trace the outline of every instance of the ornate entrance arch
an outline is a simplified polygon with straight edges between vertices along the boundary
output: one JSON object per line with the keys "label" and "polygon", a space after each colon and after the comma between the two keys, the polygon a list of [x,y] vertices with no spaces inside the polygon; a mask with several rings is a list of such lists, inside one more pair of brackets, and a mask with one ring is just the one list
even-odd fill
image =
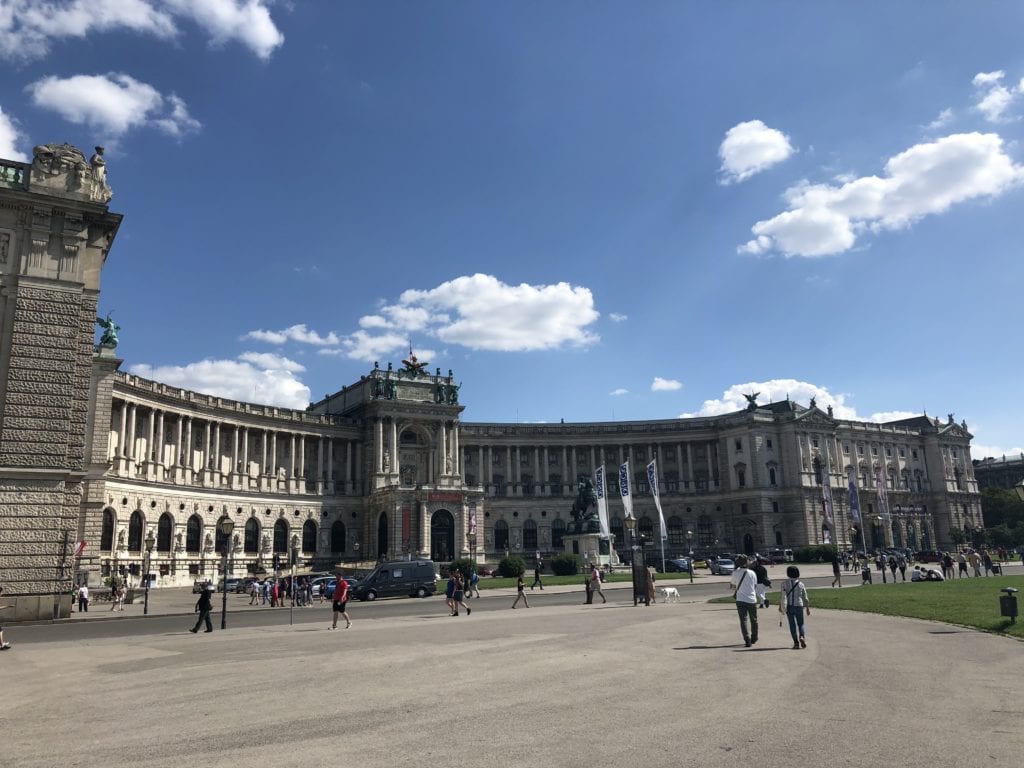
{"label": "ornate entrance arch", "polygon": [[455,523],[453,515],[447,509],[441,509],[434,512],[431,518],[431,559],[437,562],[446,562],[452,560],[456,556],[455,545]]}

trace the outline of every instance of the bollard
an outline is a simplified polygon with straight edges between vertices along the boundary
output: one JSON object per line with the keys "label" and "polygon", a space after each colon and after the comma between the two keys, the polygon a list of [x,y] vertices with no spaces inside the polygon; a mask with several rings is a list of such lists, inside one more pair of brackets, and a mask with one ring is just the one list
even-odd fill
{"label": "bollard", "polygon": [[1007,594],[999,597],[1001,616],[1010,618],[1010,624],[1015,623],[1015,620],[1018,615],[1018,607],[1016,593],[1018,589],[1010,587],[1003,587],[1000,591]]}

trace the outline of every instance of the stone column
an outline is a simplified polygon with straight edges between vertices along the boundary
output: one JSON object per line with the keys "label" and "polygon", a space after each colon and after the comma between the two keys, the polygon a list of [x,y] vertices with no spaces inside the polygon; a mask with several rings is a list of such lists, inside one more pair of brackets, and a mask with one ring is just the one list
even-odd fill
{"label": "stone column", "polygon": [[298,458],[297,489],[299,493],[306,493],[306,488],[305,449],[305,435],[299,433],[298,438]]}
{"label": "stone column", "polygon": [[335,475],[334,444],[335,441],[333,437],[327,437],[327,493],[331,495],[335,495]]}
{"label": "stone column", "polygon": [[461,451],[459,439],[458,422],[452,422],[452,433],[451,438],[452,442],[453,464],[453,473],[459,476],[463,476],[463,457]]}
{"label": "stone column", "polygon": [[121,401],[119,434],[118,445],[118,455],[123,458],[128,458],[127,445],[127,429],[128,403],[125,401]]}
{"label": "stone column", "polygon": [[400,476],[400,460],[398,446],[397,423],[393,417],[391,421],[390,439],[392,462],[391,473],[396,477]]}
{"label": "stone column", "polygon": [[688,474],[688,482],[692,490],[695,489],[694,482],[694,473],[692,459],[692,452],[690,448],[690,444],[686,443],[687,462]]}
{"label": "stone column", "polygon": [[514,470],[515,489],[514,493],[518,496],[522,496],[522,476],[521,465],[522,459],[521,450],[521,446],[516,445],[514,449],[515,450],[514,467],[513,472]]}
{"label": "stone column", "polygon": [[[361,461],[362,445],[360,442],[356,442],[354,447],[355,455],[355,460],[353,466],[353,491],[358,492],[362,487],[362,465]],[[364,546],[366,545],[364,541]]]}
{"label": "stone column", "polygon": [[439,462],[438,475],[443,477],[448,474],[447,459],[448,455],[447,436],[447,428],[446,423],[442,420],[440,424],[439,433]]}
{"label": "stone column", "polygon": [[376,456],[375,471],[378,475],[384,472],[383,452],[384,450],[383,439],[383,423],[381,419],[377,418],[374,425],[375,431]]}
{"label": "stone column", "polygon": [[185,463],[186,469],[190,472],[194,469],[193,440],[193,432],[192,428],[194,419],[192,416],[187,416],[185,426],[184,448]]}
{"label": "stone column", "polygon": [[135,451],[136,419],[136,413],[137,407],[135,403],[130,404],[130,413],[128,421],[127,455],[128,459],[134,462],[136,460]]}
{"label": "stone column", "polygon": [[512,448],[509,446],[505,446],[506,458],[506,482],[505,495],[509,496],[513,495],[514,479],[512,472]]}

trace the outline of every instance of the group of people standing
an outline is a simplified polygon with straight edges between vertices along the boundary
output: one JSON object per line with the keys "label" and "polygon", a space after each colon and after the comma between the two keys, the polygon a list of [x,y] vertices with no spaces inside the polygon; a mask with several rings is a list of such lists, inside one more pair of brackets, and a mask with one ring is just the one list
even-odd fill
{"label": "group of people standing", "polygon": [[[461,571],[455,569],[450,574],[446,586],[446,602],[451,616],[458,616],[460,607],[465,610],[467,616],[471,615],[471,607],[465,602],[468,583],[468,597],[472,597],[475,590],[476,598],[480,597],[478,586],[479,577],[475,570],[471,573],[468,582]],[[522,582],[522,576],[519,581]]]}

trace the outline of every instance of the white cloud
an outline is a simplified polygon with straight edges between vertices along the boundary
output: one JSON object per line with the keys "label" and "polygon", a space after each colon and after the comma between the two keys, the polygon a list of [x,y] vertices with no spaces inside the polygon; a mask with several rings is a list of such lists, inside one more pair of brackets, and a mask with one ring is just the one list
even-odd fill
{"label": "white cloud", "polygon": [[[417,332],[475,350],[504,351],[528,351],[558,348],[567,345],[585,346],[596,342],[599,337],[586,329],[600,317],[594,306],[590,290],[563,283],[535,286],[524,284],[510,286],[489,275],[476,274],[459,277],[428,290],[405,290],[394,304],[384,306],[375,314],[360,319],[362,329],[344,342],[350,347],[349,356],[355,357],[358,349],[360,359],[373,359],[384,349],[390,351],[396,347],[398,339],[407,339],[409,333]],[[366,330],[387,330],[377,343]]]}
{"label": "white cloud", "polygon": [[846,396],[842,394],[833,394],[826,388],[810,383],[794,379],[775,379],[766,381],[737,384],[728,388],[719,399],[706,400],[696,413],[683,413],[681,417],[712,416],[746,410],[748,402],[744,395],[758,393],[757,404],[764,405],[789,399],[808,407],[811,397],[815,398],[817,407],[823,411],[832,405],[834,417],[840,419],[865,420],[858,417],[854,408],[846,404]]}
{"label": "white cloud", "polygon": [[608,393],[612,396],[622,396],[628,394],[629,390],[625,388],[618,388]]}
{"label": "white cloud", "polygon": [[1015,86],[1007,87],[1001,82],[1006,74],[1003,70],[986,73],[977,73],[972,82],[977,92],[978,98],[974,108],[984,116],[989,122],[998,123],[1007,121],[1006,113],[1013,103],[1024,91],[1024,78]]}
{"label": "white cloud", "polygon": [[923,415],[916,412],[898,410],[900,411],[889,411],[873,413],[867,420],[873,422],[882,423],[907,419]]}
{"label": "white cloud", "polygon": [[610,320],[617,323],[626,321],[629,317],[627,315],[620,313],[616,313],[612,312],[608,316]]}
{"label": "white cloud", "polygon": [[366,361],[377,361],[407,348],[409,342],[407,336],[401,334],[391,333],[374,336],[363,330],[359,330],[344,339],[344,354],[351,359]]}
{"label": "white cloud", "polygon": [[953,120],[954,114],[953,110],[950,108],[946,108],[940,112],[938,116],[925,127],[929,130],[938,130],[948,125]]}
{"label": "white cloud", "polygon": [[283,41],[283,36],[271,20],[268,0],[5,0],[0,6],[0,57],[27,60],[45,57],[53,40],[80,38],[120,30],[150,35],[165,40],[179,36],[178,20],[187,18],[204,31],[215,45],[237,40],[265,60]]}
{"label": "white cloud", "polygon": [[787,190],[785,196],[790,208],[770,219],[757,222],[752,228],[755,238],[738,248],[740,253],[761,254],[776,251],[788,256],[816,257],[838,254],[852,248],[860,234],[907,227],[926,215],[942,213],[954,204],[977,198],[999,196],[1024,181],[1024,166],[1016,164],[1003,150],[1003,140],[996,134],[967,133],[950,135],[932,142],[919,144],[889,159],[885,166],[885,175],[861,177],[838,186],[803,182]]}
{"label": "white cloud", "polygon": [[676,380],[659,377],[654,377],[651,387],[651,391],[675,391],[682,388],[682,383]]}
{"label": "white cloud", "polygon": [[316,332],[308,329],[305,324],[296,324],[280,331],[263,330],[250,331],[242,337],[243,340],[252,339],[280,345],[290,341],[320,346],[338,345],[340,341],[339,337],[333,332],[329,332],[326,336],[322,336]]}
{"label": "white cloud", "polygon": [[144,363],[130,367],[130,373],[186,389],[239,401],[264,404],[287,408],[304,409],[310,402],[310,389],[293,375],[296,371],[277,366],[265,367],[256,361],[234,360],[205,360],[181,366],[151,366]]}
{"label": "white cloud", "polygon": [[262,369],[271,370],[280,370],[294,373],[306,371],[306,367],[297,362],[285,357],[271,353],[246,352],[238,356],[240,360],[251,363]]}
{"label": "white cloud", "polygon": [[777,129],[769,128],[760,119],[737,124],[728,130],[719,148],[719,155],[722,161],[721,171],[723,184],[743,181],[789,158],[795,151],[786,135]]}
{"label": "white cloud", "polygon": [[29,162],[28,156],[17,148],[18,143],[24,140],[24,136],[20,132],[15,121],[3,112],[0,107],[0,158],[20,162]]}
{"label": "white cloud", "polygon": [[176,137],[199,130],[201,124],[189,116],[185,103],[173,94],[164,97],[154,87],[122,73],[111,73],[104,75],[77,75],[65,78],[53,76],[46,77],[27,86],[35,105],[55,111],[68,121],[97,128],[116,137],[133,128],[151,125]]}

